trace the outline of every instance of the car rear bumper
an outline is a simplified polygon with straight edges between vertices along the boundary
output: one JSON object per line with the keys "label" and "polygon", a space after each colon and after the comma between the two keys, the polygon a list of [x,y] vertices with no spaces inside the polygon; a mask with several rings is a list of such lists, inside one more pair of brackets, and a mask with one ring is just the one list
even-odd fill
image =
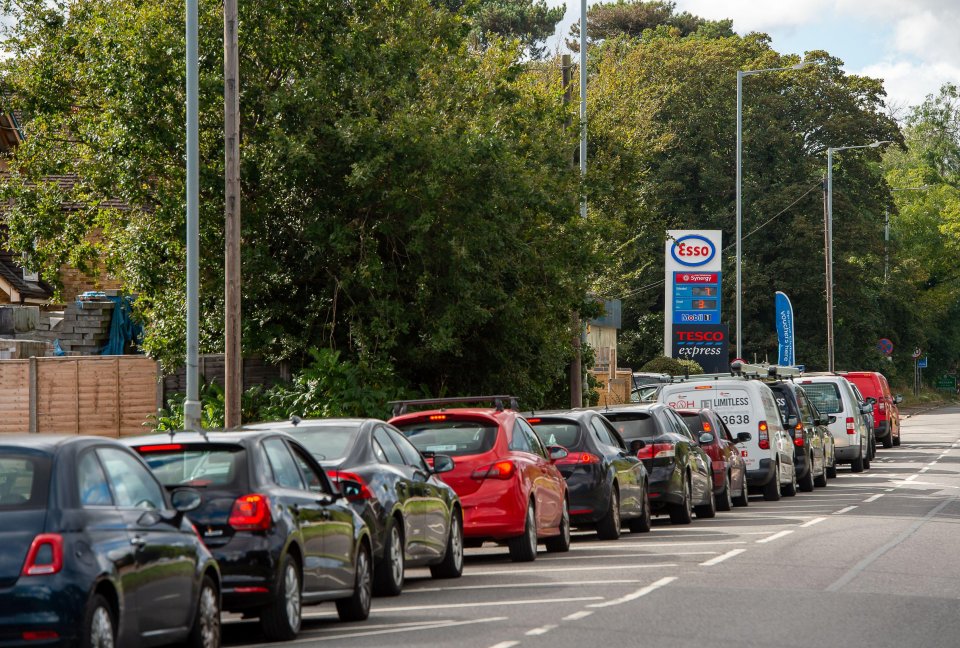
{"label": "car rear bumper", "polygon": [[849,463],[861,455],[861,449],[859,445],[855,446],[835,447],[835,463]]}
{"label": "car rear bumper", "polygon": [[763,486],[770,482],[774,477],[776,473],[776,463],[771,459],[768,458],[759,460],[759,468],[752,470],[747,470],[746,474],[748,486],[753,487],[758,487]]}
{"label": "car rear bumper", "polygon": [[874,435],[876,440],[881,440],[886,439],[891,432],[890,427],[889,420],[877,421],[874,430]]}
{"label": "car rear bumper", "polygon": [[652,506],[656,509],[659,505],[678,504],[683,503],[683,494],[681,490],[681,482],[676,476],[675,464],[671,463],[670,465],[648,467],[648,497]]}
{"label": "car rear bumper", "polygon": [[508,483],[501,484],[504,488],[498,495],[485,485],[472,494],[461,496],[461,504],[464,518],[463,525],[464,538],[475,540],[482,539],[499,540],[519,536],[524,532],[527,504],[515,478]]}
{"label": "car rear bumper", "polygon": [[271,547],[270,537],[251,534],[236,534],[228,544],[211,550],[221,569],[222,589],[222,606],[225,611],[241,611],[262,606],[273,600],[281,547]]}
{"label": "car rear bumper", "polygon": [[[77,634],[82,625],[87,601],[87,593],[62,581],[61,576],[23,578],[10,588],[0,589],[0,646],[33,646],[72,645],[79,638]],[[24,639],[24,632],[51,632],[57,634],[49,639]]]}
{"label": "car rear bumper", "polygon": [[599,473],[589,473],[577,471],[566,477],[569,504],[572,526],[588,525],[593,524],[605,517],[610,507],[610,487]]}

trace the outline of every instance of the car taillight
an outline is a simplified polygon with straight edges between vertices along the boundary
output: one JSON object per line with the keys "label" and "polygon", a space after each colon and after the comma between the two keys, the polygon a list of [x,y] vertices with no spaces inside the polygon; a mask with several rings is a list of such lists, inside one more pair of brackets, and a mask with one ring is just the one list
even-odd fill
{"label": "car taillight", "polygon": [[805,439],[804,438],[804,429],[802,423],[798,423],[795,427],[795,435],[794,442],[797,447],[803,447]]}
{"label": "car taillight", "polygon": [[24,631],[21,638],[25,641],[50,641],[59,639],[59,635],[56,631],[50,630],[36,630],[32,631]]}
{"label": "car taillight", "polygon": [[770,448],[769,442],[768,427],[766,421],[760,421],[758,425],[758,435],[759,445],[760,449],[766,450]]}
{"label": "car taillight", "polygon": [[364,479],[355,473],[343,471],[330,470],[327,475],[339,485],[341,491],[348,500],[353,501],[359,501],[373,498],[373,494],[369,489]]}
{"label": "car taillight", "polygon": [[248,494],[235,499],[228,522],[230,526],[237,530],[247,531],[268,530],[271,525],[271,516],[268,499],[263,495],[257,494]]}
{"label": "car taillight", "polygon": [[600,463],[600,458],[593,454],[586,452],[570,452],[565,458],[555,461],[555,465],[571,465],[596,464]]}
{"label": "car taillight", "polygon": [[28,551],[21,575],[26,576],[48,575],[57,574],[63,567],[63,537],[59,534],[39,534],[34,539]]}
{"label": "car taillight", "polygon": [[846,419],[846,433],[852,435],[856,433],[855,428],[854,418],[848,416]]}
{"label": "car taillight", "polygon": [[707,421],[703,421],[702,426],[702,432],[706,433],[710,433],[712,432],[712,428],[711,424]]}
{"label": "car taillight", "polygon": [[473,479],[495,479],[506,480],[512,478],[516,471],[515,465],[511,461],[503,460],[476,469],[471,475]]}
{"label": "car taillight", "polygon": [[638,459],[646,459],[667,458],[675,456],[675,448],[673,444],[669,443],[655,443],[649,444],[642,448],[637,453]]}
{"label": "car taillight", "polygon": [[141,446],[134,448],[140,453],[167,452],[181,450],[184,448],[183,444],[159,444],[157,445],[147,445]]}

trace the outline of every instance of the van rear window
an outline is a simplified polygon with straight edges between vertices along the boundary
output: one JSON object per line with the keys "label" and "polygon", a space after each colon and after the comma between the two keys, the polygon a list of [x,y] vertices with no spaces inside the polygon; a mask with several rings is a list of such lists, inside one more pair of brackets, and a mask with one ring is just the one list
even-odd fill
{"label": "van rear window", "polygon": [[420,452],[456,456],[464,456],[485,453],[493,448],[497,435],[498,425],[474,420],[445,419],[441,421],[416,421],[395,425]]}
{"label": "van rear window", "polygon": [[811,383],[802,383],[802,388],[809,398],[821,413],[830,414],[835,414],[843,411],[843,406],[839,389],[835,383]]}
{"label": "van rear window", "polygon": [[45,457],[2,453],[0,450],[0,511],[17,510],[42,509],[46,507],[50,467],[50,461]]}

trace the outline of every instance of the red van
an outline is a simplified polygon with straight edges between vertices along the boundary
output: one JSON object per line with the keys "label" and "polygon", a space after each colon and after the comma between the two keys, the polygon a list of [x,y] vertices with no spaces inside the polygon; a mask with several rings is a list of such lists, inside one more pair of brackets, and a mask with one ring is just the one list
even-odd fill
{"label": "red van", "polygon": [[902,395],[892,395],[886,378],[879,372],[864,372],[838,372],[857,386],[865,398],[873,398],[877,401],[874,405],[874,416],[875,440],[882,443],[884,448],[900,445],[900,419],[898,405],[902,400]]}

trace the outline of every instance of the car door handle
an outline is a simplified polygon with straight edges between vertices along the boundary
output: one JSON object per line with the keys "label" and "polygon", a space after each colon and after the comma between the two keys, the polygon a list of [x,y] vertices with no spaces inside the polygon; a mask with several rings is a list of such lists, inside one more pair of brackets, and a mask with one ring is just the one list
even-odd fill
{"label": "car door handle", "polygon": [[137,547],[141,547],[145,546],[147,542],[146,539],[138,535],[135,535],[130,540],[130,544]]}

